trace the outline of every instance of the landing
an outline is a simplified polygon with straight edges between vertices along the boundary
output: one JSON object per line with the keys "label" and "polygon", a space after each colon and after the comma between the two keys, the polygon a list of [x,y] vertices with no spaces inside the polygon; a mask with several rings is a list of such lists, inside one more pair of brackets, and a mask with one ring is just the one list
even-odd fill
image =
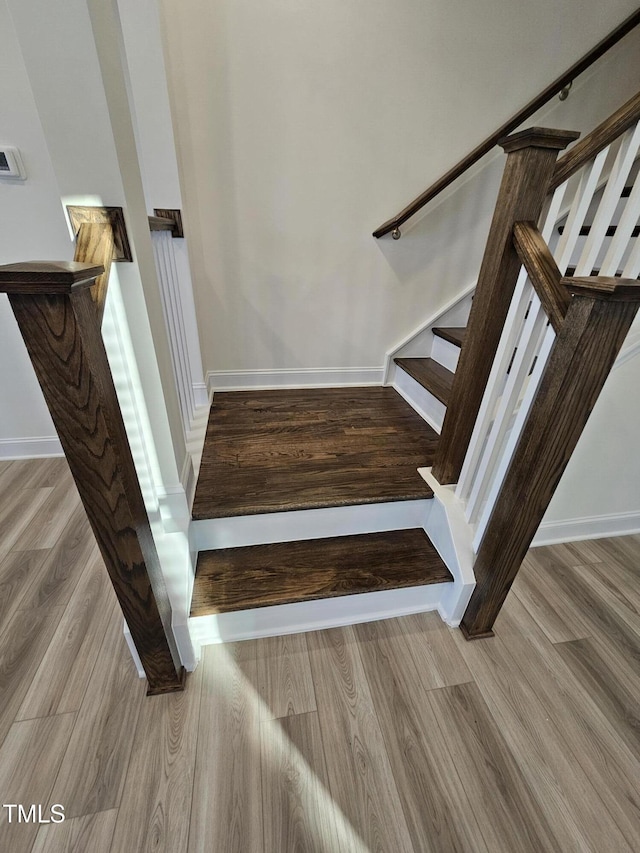
{"label": "landing", "polygon": [[334,506],[427,498],[433,494],[416,470],[431,464],[438,436],[391,387],[368,387],[361,388],[318,389],[216,393],[210,415],[193,509],[193,519],[199,519]]}

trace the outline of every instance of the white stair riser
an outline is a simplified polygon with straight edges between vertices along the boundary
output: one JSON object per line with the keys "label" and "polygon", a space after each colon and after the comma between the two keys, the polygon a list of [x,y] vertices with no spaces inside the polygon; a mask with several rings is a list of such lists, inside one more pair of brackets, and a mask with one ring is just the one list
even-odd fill
{"label": "white stair riser", "polygon": [[433,339],[433,343],[431,351],[431,358],[438,362],[452,372],[455,373],[460,355],[460,347],[434,334]]}
{"label": "white stair riser", "polygon": [[389,375],[389,383],[436,432],[440,433],[444,419],[446,408],[439,400],[397,365],[393,364]]}
{"label": "white stair riser", "polygon": [[431,499],[391,502],[239,516],[195,521],[191,523],[191,542],[193,550],[197,551],[323,538],[417,528],[424,526],[431,510]]}

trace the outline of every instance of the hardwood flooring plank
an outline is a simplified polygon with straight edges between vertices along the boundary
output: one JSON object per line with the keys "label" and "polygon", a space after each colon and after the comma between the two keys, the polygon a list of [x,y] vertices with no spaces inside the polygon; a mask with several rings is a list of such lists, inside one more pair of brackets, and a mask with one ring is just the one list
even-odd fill
{"label": "hardwood flooring plank", "polygon": [[31,522],[37,519],[38,514],[45,503],[51,491],[50,487],[40,489],[23,489],[11,494],[7,506],[0,516],[0,560],[5,558],[13,548],[15,543],[20,537],[25,528],[29,526]]}
{"label": "hardwood flooring plank", "polygon": [[[132,748],[125,786],[120,804],[113,842],[113,853],[120,851],[184,853],[187,849],[197,743],[203,668],[199,666],[188,678],[185,691],[143,700]],[[212,765],[218,756],[211,756]]]}
{"label": "hardwood flooring plank", "polygon": [[383,734],[414,849],[423,853],[455,853],[488,851],[447,745],[441,734],[436,716],[429,705],[428,695],[414,662],[402,627],[403,619],[360,624],[354,627],[358,642],[358,648]]}
{"label": "hardwood flooring plank", "polygon": [[119,611],[111,583],[99,553],[87,566],[71,598],[16,717],[20,720],[79,710],[108,626],[119,621]]}
{"label": "hardwood flooring plank", "polygon": [[429,691],[428,698],[446,740],[487,846],[491,853],[518,851],[536,853],[561,849],[547,818],[531,790],[489,711],[476,684],[461,684]]}
{"label": "hardwood flooring plank", "polygon": [[616,731],[615,724],[604,715],[586,686],[580,682],[558,652],[558,648],[550,643],[530,615],[516,597],[512,597],[502,611],[496,625],[496,634],[507,646],[511,656],[554,722],[567,747],[592,781],[597,779],[597,792],[633,850],[640,849],[640,791],[637,784],[640,777],[640,764]]}
{"label": "hardwood flooring plank", "polygon": [[190,615],[195,616],[360,593],[449,582],[454,579],[422,528],[404,530],[205,551],[199,553]]}
{"label": "hardwood flooring plank", "polygon": [[459,632],[456,641],[474,676],[484,700],[504,739],[517,760],[522,773],[545,814],[557,841],[559,850],[596,853],[608,849],[630,853],[631,849],[604,805],[591,779],[575,759],[549,713],[509,653],[507,646],[497,637],[488,642],[468,643]]}
{"label": "hardwood flooring plank", "polygon": [[14,721],[17,712],[38,669],[63,613],[63,607],[37,608],[26,611],[16,610],[0,636],[0,745]]}
{"label": "hardwood flooring plank", "polygon": [[342,628],[307,634],[329,781],[332,797],[350,825],[355,836],[352,840],[340,838],[342,853],[357,851],[411,853],[413,847],[373,703],[352,629]]}
{"label": "hardwood flooring plank", "polygon": [[116,618],[109,626],[79,712],[72,736],[55,783],[52,797],[54,802],[64,803],[67,817],[74,817],[115,808],[120,804],[139,712],[147,683],[138,677],[123,635],[121,619]]}
{"label": "hardwood flooring plank", "polygon": [[197,519],[263,512],[429,497],[431,492],[417,473],[418,468],[430,464],[438,436],[392,388],[373,387],[225,393],[217,394],[212,405],[193,508],[193,517]]}
{"label": "hardwood flooring plank", "polygon": [[389,630],[393,625],[401,633],[413,659],[421,682],[427,690],[472,681],[473,677],[457,647],[454,639],[458,631],[447,626],[436,612],[428,612],[409,615],[399,619],[387,620]]}
{"label": "hardwood flooring plank", "polygon": [[189,853],[209,853],[213,850],[228,853],[262,852],[262,806],[260,740],[260,701],[254,686],[257,681],[255,641],[240,643],[208,646],[203,651],[202,692],[188,849]]}
{"label": "hardwood flooring plank", "polygon": [[53,488],[59,480],[70,475],[70,471],[66,459],[62,457],[50,457],[52,458],[14,460],[8,463],[4,470],[0,471],[0,489],[2,493],[13,492],[17,489]]}
{"label": "hardwood flooring plank", "polygon": [[334,853],[339,849],[338,833],[350,840],[350,831],[330,794],[321,733],[317,713],[311,712],[269,721],[261,722],[261,755],[264,833],[263,850],[281,853]]}
{"label": "hardwood flooring plank", "polygon": [[30,551],[9,552],[5,558],[0,561],[0,633],[5,623],[20,606],[22,598],[29,587],[35,582],[35,578],[41,576],[43,565],[49,553],[49,549]]}
{"label": "hardwood flooring plank", "polygon": [[[114,809],[63,821],[65,823],[42,826],[39,830],[31,853],[110,853],[113,833],[115,826],[118,810]],[[132,847],[118,848],[123,851],[128,850],[134,851]]]}
{"label": "hardwood flooring plank", "polygon": [[52,489],[46,500],[42,505],[37,515],[30,524],[25,527],[13,546],[13,550],[31,550],[45,548],[52,548],[56,543],[74,512],[80,505],[80,498],[70,473],[67,468],[67,473],[61,477]]}
{"label": "hardwood flooring plank", "polygon": [[394,358],[395,364],[403,370],[446,406],[450,396],[454,374],[438,362],[430,358]]}
{"label": "hardwood flooring plank", "polygon": [[550,571],[540,571],[530,565],[528,557],[524,562],[511,590],[523,603],[552,643],[558,643],[590,636],[591,628],[579,607],[566,594],[559,594],[558,588],[549,577]]}
{"label": "hardwood flooring plank", "polygon": [[596,640],[586,639],[559,644],[557,651],[575,676],[588,692],[603,714],[613,725],[621,738],[640,763],[640,678],[638,674],[634,677],[618,654]]}
{"label": "hardwood flooring plank", "polygon": [[263,703],[261,715],[262,720],[301,714],[316,710],[316,703],[306,638],[304,633],[265,638],[259,643],[257,655],[258,691]]}
{"label": "hardwood flooring plank", "polygon": [[640,589],[638,585],[638,579],[637,570],[631,570],[614,558],[610,558],[607,562],[574,567],[574,572],[579,581],[588,585],[595,595],[602,599],[605,604],[640,632]]}
{"label": "hardwood flooring plank", "polygon": [[613,642],[636,672],[640,672],[640,636],[637,619],[627,618],[615,610],[603,596],[595,593],[589,585],[582,580],[575,568],[567,568],[559,564],[554,564],[551,571],[545,571],[531,555],[529,555],[529,571],[537,578],[541,575],[545,575],[547,581],[557,589],[557,594],[573,601],[575,607],[579,608],[590,629],[590,634],[603,637],[607,641]]}
{"label": "hardwood flooring plank", "polygon": [[[16,723],[12,726],[0,750],[0,789],[3,803],[21,804],[28,812],[31,804],[41,805],[44,819],[49,817],[49,794],[74,725],[75,715],[70,714]],[[1,808],[0,813],[0,850],[10,853],[30,853],[38,831],[37,814],[35,822],[18,822],[17,808],[12,810]]]}
{"label": "hardwood flooring plank", "polygon": [[54,547],[49,552],[42,571],[38,573],[24,595],[20,605],[21,609],[29,609],[34,607],[67,605],[87,564],[96,560],[99,553],[98,548],[83,507],[79,504],[73,512]]}

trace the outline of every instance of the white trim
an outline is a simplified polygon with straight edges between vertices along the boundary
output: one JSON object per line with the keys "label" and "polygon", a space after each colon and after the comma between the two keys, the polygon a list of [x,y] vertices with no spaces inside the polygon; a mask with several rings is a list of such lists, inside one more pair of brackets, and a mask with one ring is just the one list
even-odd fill
{"label": "white trim", "polygon": [[335,368],[266,369],[227,371],[208,371],[206,379],[208,391],[266,390],[284,388],[331,387],[338,387],[382,385],[383,375],[383,367],[339,367]]}
{"label": "white trim", "polygon": [[629,335],[613,366],[612,370],[616,370],[628,361],[637,356],[640,352],[640,330],[636,330],[634,333]]}
{"label": "white trim", "polygon": [[424,527],[432,502],[430,498],[421,500],[399,501],[269,513],[192,521],[190,527],[191,548],[194,552],[224,548],[307,540]]}
{"label": "white trim", "polygon": [[446,314],[455,308],[475,291],[476,285],[476,281],[469,285],[461,292],[425,320],[408,335],[387,351],[385,358],[384,371],[384,383],[388,383],[388,375],[393,359],[399,352],[420,335],[434,326],[440,325],[440,322]]}
{"label": "white trim", "polygon": [[392,364],[389,383],[404,400],[440,435],[447,407],[398,365]]}
{"label": "white trim", "polygon": [[453,586],[450,582],[415,587],[342,596],[308,602],[302,602],[213,615],[189,618],[189,627],[192,640],[200,645],[231,642],[240,640],[299,633],[386,619],[421,612],[439,610],[444,593]]}
{"label": "white trim", "polygon": [[12,438],[0,439],[0,459],[7,460],[14,460],[26,458],[39,458],[64,456],[63,449],[57,436],[44,436],[42,437]]}
{"label": "white trim", "polygon": [[558,521],[542,522],[533,540],[531,547],[536,547],[574,541],[635,534],[640,533],[640,511],[577,518]]}

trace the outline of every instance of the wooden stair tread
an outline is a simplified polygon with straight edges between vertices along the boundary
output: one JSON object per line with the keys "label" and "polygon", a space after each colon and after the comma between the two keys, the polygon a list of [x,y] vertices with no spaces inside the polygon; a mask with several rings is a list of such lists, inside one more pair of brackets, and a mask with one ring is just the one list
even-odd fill
{"label": "wooden stair tread", "polygon": [[434,327],[432,330],[433,334],[444,339],[458,347],[462,347],[466,333],[466,327]]}
{"label": "wooden stair tread", "polygon": [[431,498],[433,493],[417,471],[432,464],[438,436],[394,389],[389,387],[350,388],[216,393],[210,416],[192,513],[195,520],[274,512]]}
{"label": "wooden stair tread", "polygon": [[451,574],[423,530],[418,528],[407,530],[223,549],[199,552],[190,616],[200,616],[354,594],[453,581]]}
{"label": "wooden stair tread", "polygon": [[432,358],[397,358],[393,361],[445,405],[447,405],[453,380],[454,374]]}

